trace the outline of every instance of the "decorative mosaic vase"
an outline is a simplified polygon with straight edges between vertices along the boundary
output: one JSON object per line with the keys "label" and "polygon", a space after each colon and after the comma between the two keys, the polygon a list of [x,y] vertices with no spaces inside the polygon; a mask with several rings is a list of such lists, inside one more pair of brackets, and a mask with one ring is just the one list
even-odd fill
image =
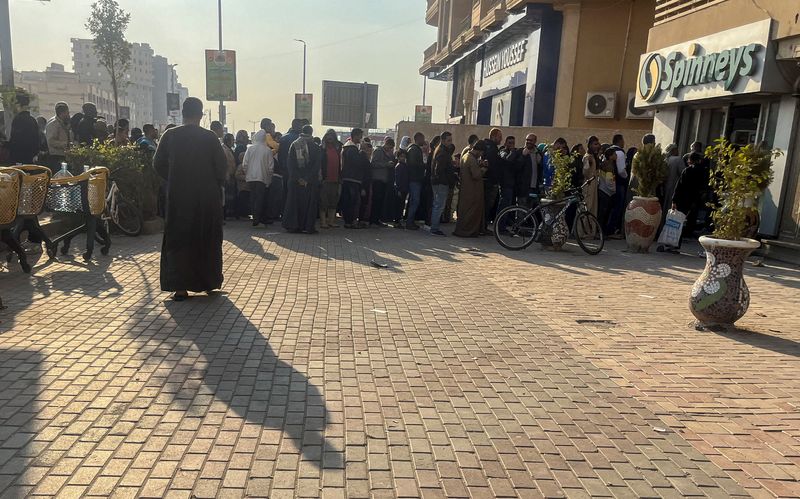
{"label": "decorative mosaic vase", "polygon": [[644,197],[634,196],[632,200],[628,205],[625,214],[625,235],[628,248],[632,251],[646,253],[652,244],[661,221],[662,212],[661,205],[657,197]]}
{"label": "decorative mosaic vase", "polygon": [[[550,248],[557,251],[561,249],[566,242],[569,232],[569,228],[566,222],[565,214],[558,215],[566,204],[562,202],[559,202],[542,207],[541,211],[544,221],[543,227],[540,238],[540,242],[544,248]],[[541,200],[546,203],[552,201],[547,199]],[[555,217],[559,217],[553,222],[552,222]]]}
{"label": "decorative mosaic vase", "polygon": [[693,286],[689,301],[690,311],[703,326],[724,325],[732,325],[746,313],[750,300],[749,290],[743,278],[743,264],[752,251],[760,247],[760,242],[752,239],[732,240],[719,239],[703,236],[698,240],[706,251],[707,259],[705,269]]}

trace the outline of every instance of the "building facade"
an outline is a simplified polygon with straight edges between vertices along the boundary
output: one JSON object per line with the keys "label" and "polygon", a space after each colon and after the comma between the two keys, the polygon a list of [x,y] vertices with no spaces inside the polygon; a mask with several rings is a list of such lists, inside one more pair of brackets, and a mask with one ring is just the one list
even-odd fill
{"label": "building facade", "polygon": [[652,25],[656,0],[559,0],[543,1],[503,0],[428,0],[426,22],[437,27],[437,40],[425,52],[420,73],[431,78],[449,82],[449,100],[445,105],[452,121],[470,124],[506,126],[541,126],[622,129],[649,128],[652,114],[632,107],[639,56],[646,48],[648,30]]}
{"label": "building facade", "polygon": [[[132,43],[130,67],[123,82],[119,87],[119,95],[131,103],[129,117],[134,126],[141,126],[146,123],[151,123],[161,128],[176,121],[169,116],[166,103],[166,94],[174,89],[175,93],[180,93],[181,86],[178,82],[174,64],[169,64],[167,58],[155,55],[153,49],[147,43]],[[111,92],[111,79],[107,71],[100,63],[94,49],[94,45],[92,39],[81,39],[71,38],[74,69],[84,80],[92,82]],[[125,118],[124,109],[120,114]]]}
{"label": "building facade", "polygon": [[636,104],[641,108],[655,111],[654,132],[661,144],[675,142],[684,153],[693,141],[699,141],[706,145],[721,137],[740,145],[758,143],[782,150],[784,154],[774,161],[775,179],[761,199],[762,217],[759,232],[766,237],[800,243],[800,152],[798,148],[798,103],[800,99],[800,23],[796,22],[800,11],[799,3],[782,0],[761,0],[757,3],[747,0],[657,0],[654,24],[649,34],[647,50],[640,58],[637,80]]}
{"label": "building facade", "polygon": [[[72,114],[79,112],[84,103],[91,102],[97,106],[99,116],[112,122],[115,115],[113,96],[111,92],[94,83],[85,81],[79,74],[65,71],[64,65],[53,63],[44,71],[24,71],[15,73],[15,82],[16,86],[24,89],[32,95],[32,114],[50,119],[54,114],[55,104],[62,101],[67,103]],[[131,114],[136,114],[136,104],[127,100],[127,98],[120,98],[120,105],[131,109]]]}

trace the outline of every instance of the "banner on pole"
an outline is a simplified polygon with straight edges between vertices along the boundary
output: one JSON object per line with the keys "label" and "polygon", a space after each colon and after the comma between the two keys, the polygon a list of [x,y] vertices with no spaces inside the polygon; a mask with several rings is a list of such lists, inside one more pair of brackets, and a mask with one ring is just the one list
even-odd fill
{"label": "banner on pole", "polygon": [[295,96],[295,118],[300,119],[306,119],[310,123],[312,122],[313,100],[313,94],[305,94],[297,93]]}
{"label": "banner on pole", "polygon": [[415,122],[424,123],[432,123],[432,106],[424,105],[415,105]]}
{"label": "banner on pole", "polygon": [[206,74],[206,101],[237,101],[236,71],[236,55],[234,50],[205,50]]}

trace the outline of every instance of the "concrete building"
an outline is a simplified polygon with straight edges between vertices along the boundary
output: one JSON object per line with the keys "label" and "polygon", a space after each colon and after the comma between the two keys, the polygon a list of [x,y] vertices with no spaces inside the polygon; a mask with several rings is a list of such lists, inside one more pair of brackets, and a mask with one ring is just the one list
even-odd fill
{"label": "concrete building", "polygon": [[428,0],[426,22],[438,28],[437,40],[426,50],[420,73],[434,79],[449,81],[449,102],[444,102],[452,121],[479,125],[577,127],[591,129],[648,129],[653,115],[631,108],[639,58],[646,46],[648,30],[652,25],[656,0]]}
{"label": "concrete building", "polygon": [[[166,101],[166,94],[173,90],[178,94],[181,86],[178,82],[175,64],[170,64],[166,57],[155,55],[153,50],[147,43],[131,43],[131,61],[129,70],[120,89],[120,95],[132,103],[130,119],[133,124],[140,127],[146,123],[152,123],[162,128],[175,121],[168,116]],[[94,51],[93,40],[72,38],[73,61],[75,72],[81,75],[85,80],[96,83],[106,90],[111,91],[111,79],[105,68],[101,65]],[[132,114],[135,107],[136,113]]]}
{"label": "concrete building", "polygon": [[761,199],[762,212],[759,233],[800,249],[800,149],[797,138],[799,132],[800,64],[800,2],[784,0],[717,0],[712,2],[701,0],[656,0],[655,24],[650,31],[646,53],[641,56],[637,80],[637,105],[656,111],[653,131],[662,144],[676,142],[684,153],[695,139],[708,145],[721,136],[737,144],[764,143],[785,153],[774,162],[775,179]]}
{"label": "concrete building", "polygon": [[[84,103],[91,102],[97,106],[99,116],[113,122],[114,114],[114,107],[113,96],[111,92],[102,88],[99,84],[85,81],[79,74],[65,71],[64,65],[53,63],[44,71],[24,71],[15,73],[15,85],[24,89],[32,95],[32,114],[43,116],[48,119],[54,115],[55,104],[61,101],[66,102],[69,106],[71,113],[79,112]],[[120,101],[120,106],[130,107],[132,115],[136,113],[136,104],[123,97]]]}

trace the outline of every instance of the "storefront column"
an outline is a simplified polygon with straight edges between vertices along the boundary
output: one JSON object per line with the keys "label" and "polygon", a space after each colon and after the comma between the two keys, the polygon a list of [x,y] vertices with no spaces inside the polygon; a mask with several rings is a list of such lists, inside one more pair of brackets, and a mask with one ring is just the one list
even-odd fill
{"label": "storefront column", "polygon": [[562,12],[563,18],[560,51],[560,59],[558,65],[557,85],[553,123],[553,127],[568,127],[572,102],[572,94],[580,24],[580,3],[574,2],[554,4],[554,9]]}
{"label": "storefront column", "polygon": [[675,135],[678,125],[677,121],[679,112],[678,106],[671,106],[658,109],[654,117],[653,126],[653,134],[655,135],[657,143],[661,144],[663,149],[675,140]]}
{"label": "storefront column", "polygon": [[785,95],[781,100],[778,115],[778,120],[773,143],[773,147],[782,151],[783,155],[773,160],[774,179],[764,194],[761,204],[761,223],[759,229],[760,233],[769,236],[775,236],[779,234],[782,203],[794,203],[793,199],[781,199],[781,194],[792,190],[785,187],[786,182],[790,181],[789,168],[794,140],[797,136],[798,119],[797,114],[800,107],[798,99],[790,95]]}

